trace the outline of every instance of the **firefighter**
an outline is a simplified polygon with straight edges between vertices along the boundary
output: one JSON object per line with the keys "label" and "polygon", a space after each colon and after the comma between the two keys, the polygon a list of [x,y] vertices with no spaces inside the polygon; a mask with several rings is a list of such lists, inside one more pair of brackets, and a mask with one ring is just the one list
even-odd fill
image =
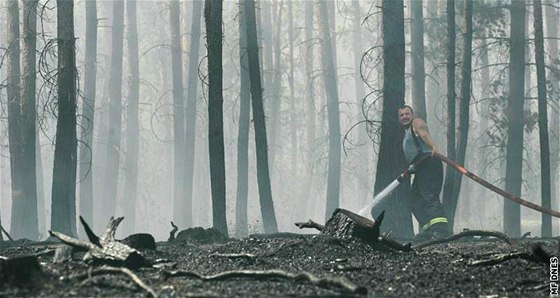
{"label": "firefighter", "polygon": [[420,241],[438,239],[449,236],[451,232],[449,228],[448,221],[439,198],[443,181],[443,168],[442,161],[433,156],[438,150],[436,145],[430,134],[428,127],[425,121],[415,116],[412,108],[406,105],[398,109],[399,122],[405,129],[405,133],[402,144],[405,157],[408,163],[412,163],[421,156],[425,154],[432,154],[415,168],[415,173],[411,188],[411,198],[409,202],[409,206],[420,226],[420,232],[415,238]]}

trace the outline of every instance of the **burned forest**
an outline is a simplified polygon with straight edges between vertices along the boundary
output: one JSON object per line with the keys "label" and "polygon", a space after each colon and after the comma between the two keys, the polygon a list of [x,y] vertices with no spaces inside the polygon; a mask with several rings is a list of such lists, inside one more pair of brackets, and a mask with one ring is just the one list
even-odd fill
{"label": "burned forest", "polygon": [[0,297],[257,297],[314,296],[419,297],[547,297],[559,295],[560,217],[560,0],[547,0],[3,0],[0,7]]}

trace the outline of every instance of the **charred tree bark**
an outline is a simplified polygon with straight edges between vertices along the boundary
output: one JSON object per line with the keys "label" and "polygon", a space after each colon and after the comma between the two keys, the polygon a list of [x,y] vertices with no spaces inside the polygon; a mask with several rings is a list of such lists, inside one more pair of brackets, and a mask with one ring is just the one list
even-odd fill
{"label": "charred tree bark", "polygon": [[246,5],[247,1],[241,0],[239,7],[240,11],[239,18],[239,28],[240,78],[240,107],[237,152],[237,184],[236,207],[236,237],[241,238],[248,237],[247,212],[248,188],[248,174],[249,176],[248,165],[249,130],[250,122],[250,104],[251,106],[250,93],[249,68],[247,48],[247,22]]}
{"label": "charred tree bark", "polygon": [[[375,183],[374,193],[378,193],[393,181],[401,169],[406,167],[405,157],[402,150],[396,150],[402,147],[403,130],[398,122],[398,108],[404,104],[405,86],[405,64],[404,20],[403,1],[383,0],[383,7],[383,78],[383,107],[381,129],[381,136]],[[397,237],[411,237],[413,233],[412,228],[412,217],[408,208],[403,208],[402,199],[406,197],[409,192],[405,182],[401,187],[384,202],[371,210],[374,216],[384,210],[390,215],[385,222],[384,230],[393,231]]]}
{"label": "charred tree bark", "polygon": [[22,227],[18,220],[23,218],[23,204],[25,197],[23,182],[22,151],[23,153],[22,138],[22,118],[21,97],[19,88],[21,83],[20,51],[19,6],[17,0],[11,0],[7,2],[6,12],[8,45],[7,56],[7,85],[8,107],[8,130],[10,161],[10,166],[12,197],[12,210],[11,215],[12,219],[11,232],[17,232],[14,237],[23,237],[20,234]]}
{"label": "charred tree bark", "polygon": [[[447,156],[454,161],[456,158],[456,88],[455,84],[456,60],[456,34],[455,11],[455,0],[448,0],[446,4],[447,22],[447,60],[446,64],[447,72],[447,141]],[[443,187],[444,209],[447,215],[450,212],[447,199],[444,199],[452,196],[456,186],[456,182],[459,174],[447,164],[446,169],[445,179]],[[448,220],[452,220],[451,216]]]}
{"label": "charred tree bark", "polygon": [[25,180],[22,182],[23,200],[17,201],[12,206],[13,214],[15,213],[17,217],[13,217],[12,226],[13,234],[27,237],[33,239],[37,239],[39,235],[38,227],[37,204],[36,140],[36,60],[37,10],[38,0],[27,0],[23,2],[24,19],[23,22],[23,64],[21,98],[22,102],[21,119],[22,126],[21,139],[22,149],[21,156],[22,178]]}
{"label": "charred tree bark", "polygon": [[[460,164],[465,164],[470,120],[470,105],[472,74],[472,49],[473,27],[472,17],[473,13],[473,1],[465,1],[464,17],[465,31],[463,51],[463,63],[461,79],[461,94],[459,112],[459,138],[457,146],[457,157],[456,161]],[[455,172],[455,181],[453,190],[449,196],[444,196],[443,204],[446,212],[451,230],[453,229],[455,216],[461,187],[462,176]]]}
{"label": "charred tree bark", "polygon": [[[558,209],[559,201],[555,200],[560,192],[560,177],[559,173],[560,169],[560,138],[558,135],[560,132],[560,114],[557,109],[550,109],[550,132],[556,132],[555,137],[550,137],[551,167],[551,189],[552,207],[554,210]],[[560,13],[558,9],[552,5],[546,5],[545,10],[545,14],[548,42],[548,57],[551,57],[550,65],[559,61],[560,57],[559,46],[558,21],[560,18]],[[552,89],[549,95],[553,104],[558,107],[560,104],[560,66],[557,64],[549,74],[549,78]],[[556,230],[555,233],[558,233],[558,222],[553,225]],[[548,3],[555,3],[555,0],[549,0]]]}
{"label": "charred tree bark", "polygon": [[204,13],[207,33],[208,63],[208,79],[209,83],[208,100],[208,117],[209,129],[208,134],[211,184],[213,219],[213,227],[222,233],[227,236],[228,232],[226,218],[226,187],[224,145],[223,116],[223,95],[222,91],[223,87],[222,50],[222,0],[214,1],[210,0],[206,0]]}
{"label": "charred tree bark", "polygon": [[58,114],[54,160],[52,192],[51,223],[51,228],[70,235],[76,235],[76,200],[75,195],[76,191],[77,151],[76,110],[76,72],[75,47],[73,1],[57,0],[58,64]]}
{"label": "charred tree bark", "polygon": [[425,77],[424,54],[424,37],[423,0],[410,0],[412,20],[411,21],[411,34],[412,60],[412,95],[413,107],[416,115],[422,119],[427,119],[425,92]]}
{"label": "charred tree bark", "polygon": [[344,209],[339,209],[337,208],[330,219],[326,223],[324,227],[321,231],[321,234],[332,237],[346,240],[354,238],[360,239],[366,243],[371,244],[377,242],[380,234],[380,226],[384,215],[383,211],[380,216],[374,221],[372,221],[366,218]]}
{"label": "charred tree bark", "polygon": [[269,159],[267,148],[268,148],[268,143],[262,93],[260,67],[258,56],[256,21],[254,0],[246,0],[247,26],[247,48],[249,72],[250,78],[251,98],[255,132],[255,138],[257,161],[257,178],[262,217],[265,233],[276,233],[278,230],[270,180]]}
{"label": "charred tree bark", "polygon": [[[510,39],[511,37],[509,68],[509,92],[507,112],[508,120],[506,167],[505,190],[517,196],[521,196],[522,174],[523,146],[524,130],[524,92],[525,80],[524,76],[525,62],[525,0],[513,1],[511,7],[511,18]],[[520,205],[507,199],[504,203],[504,231],[509,235],[513,237],[520,237]]]}
{"label": "charred tree bark", "polygon": [[[534,0],[533,4],[534,10],[535,49],[535,57],[537,72],[538,108],[539,115],[538,119],[540,146],[541,174],[541,187],[542,207],[551,209],[551,176],[550,153],[548,129],[547,96],[547,86],[545,68],[543,28],[542,5],[541,0]],[[552,237],[552,221],[551,216],[542,213],[541,237]]]}

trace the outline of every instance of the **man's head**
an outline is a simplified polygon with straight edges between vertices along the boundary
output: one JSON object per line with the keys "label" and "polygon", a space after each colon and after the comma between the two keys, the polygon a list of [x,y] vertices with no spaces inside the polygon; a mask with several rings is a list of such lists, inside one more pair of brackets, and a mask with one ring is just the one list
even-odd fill
{"label": "man's head", "polygon": [[403,126],[408,127],[411,125],[412,121],[414,118],[414,114],[413,110],[410,106],[406,105],[398,109],[399,121]]}

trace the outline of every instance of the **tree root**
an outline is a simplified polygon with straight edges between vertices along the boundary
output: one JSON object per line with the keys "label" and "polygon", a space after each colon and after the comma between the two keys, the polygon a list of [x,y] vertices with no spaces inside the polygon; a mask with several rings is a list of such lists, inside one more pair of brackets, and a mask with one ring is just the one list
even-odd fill
{"label": "tree root", "polygon": [[445,243],[453,241],[462,238],[466,237],[479,236],[487,236],[494,237],[500,239],[504,241],[510,245],[513,243],[511,238],[505,234],[500,232],[495,231],[479,230],[468,230],[462,232],[443,239],[438,239],[419,244],[411,247],[415,250],[420,249],[437,244]]}
{"label": "tree root", "polygon": [[66,279],[77,279],[79,280],[84,279],[88,279],[95,275],[110,274],[117,273],[121,273],[126,275],[130,277],[133,282],[139,287],[144,290],[152,296],[157,298],[158,296],[154,290],[147,285],[133,272],[129,268],[107,266],[103,266],[95,269],[90,268],[87,273],[80,274],[71,276]]}
{"label": "tree root", "polygon": [[320,278],[309,272],[304,272],[296,274],[280,270],[266,270],[262,271],[254,270],[236,270],[232,271],[227,271],[211,275],[205,276],[195,272],[189,271],[180,271],[164,272],[164,278],[177,277],[182,277],[180,276],[196,278],[204,281],[219,280],[217,281],[233,278],[243,277],[250,278],[254,278],[258,280],[270,278],[282,278],[296,281],[301,280],[307,281],[314,285],[324,288],[335,287],[352,294],[366,294],[367,290],[365,287],[357,286],[345,277],[332,277]]}

